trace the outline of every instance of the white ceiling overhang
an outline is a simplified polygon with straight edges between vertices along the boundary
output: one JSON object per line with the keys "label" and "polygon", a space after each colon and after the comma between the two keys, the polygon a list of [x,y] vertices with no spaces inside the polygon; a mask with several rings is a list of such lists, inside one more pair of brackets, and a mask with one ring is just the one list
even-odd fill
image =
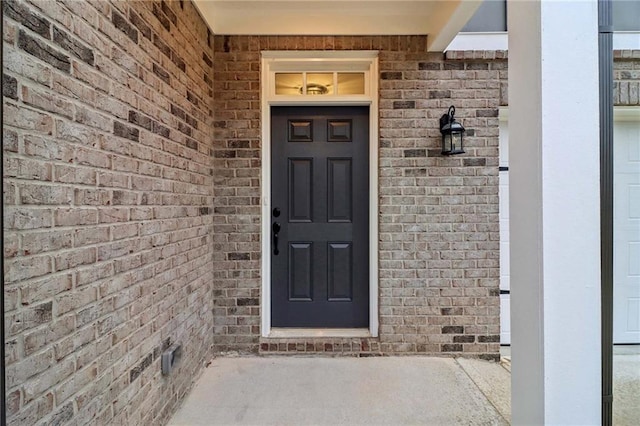
{"label": "white ceiling overhang", "polygon": [[227,35],[428,35],[428,47],[429,51],[443,51],[474,13],[483,0],[309,0],[193,0],[214,34]]}

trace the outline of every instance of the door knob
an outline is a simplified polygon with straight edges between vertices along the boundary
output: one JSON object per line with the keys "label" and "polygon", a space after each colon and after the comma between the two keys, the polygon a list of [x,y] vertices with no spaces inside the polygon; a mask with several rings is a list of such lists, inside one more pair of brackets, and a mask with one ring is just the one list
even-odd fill
{"label": "door knob", "polygon": [[279,233],[281,229],[281,224],[280,226],[279,222],[274,222],[272,226],[273,235],[274,249],[274,255],[278,255],[279,254],[278,243]]}

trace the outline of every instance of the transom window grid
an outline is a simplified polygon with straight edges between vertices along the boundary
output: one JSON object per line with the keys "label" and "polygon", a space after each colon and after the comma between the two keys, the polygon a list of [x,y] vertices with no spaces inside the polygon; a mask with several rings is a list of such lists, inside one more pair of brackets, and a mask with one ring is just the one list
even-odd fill
{"label": "transom window grid", "polygon": [[275,73],[275,95],[287,95],[291,96],[306,95],[312,96],[325,95],[329,96],[344,95],[365,95],[366,91],[365,72],[336,72],[279,72]]}

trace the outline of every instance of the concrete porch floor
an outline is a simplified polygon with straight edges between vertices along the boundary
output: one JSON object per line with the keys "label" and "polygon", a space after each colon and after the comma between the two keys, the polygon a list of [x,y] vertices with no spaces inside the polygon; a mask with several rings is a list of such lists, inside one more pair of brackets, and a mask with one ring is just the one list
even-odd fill
{"label": "concrete porch floor", "polygon": [[424,357],[323,358],[319,357],[239,357],[214,359],[169,424],[174,425],[338,425],[465,424],[506,425],[509,418],[509,372],[500,364],[476,360]]}
{"label": "concrete porch floor", "polygon": [[[504,425],[510,423],[510,354],[508,348],[503,348],[503,362],[499,364],[480,360],[425,357],[326,358],[322,357],[230,357],[213,359],[168,425],[176,426],[217,425],[422,425]],[[614,425],[633,425],[640,416],[640,345],[634,346],[617,346],[614,352],[614,389],[616,393],[614,401]]]}

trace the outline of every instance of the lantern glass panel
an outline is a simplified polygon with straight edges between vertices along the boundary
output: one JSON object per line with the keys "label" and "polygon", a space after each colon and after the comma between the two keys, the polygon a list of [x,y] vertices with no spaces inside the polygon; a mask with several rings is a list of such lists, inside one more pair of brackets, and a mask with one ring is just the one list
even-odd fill
{"label": "lantern glass panel", "polygon": [[450,152],[451,148],[451,135],[450,133],[446,133],[442,135],[442,153],[446,153]]}
{"label": "lantern glass panel", "polygon": [[453,132],[451,136],[451,151],[454,152],[461,150],[462,150],[462,133],[457,132]]}

